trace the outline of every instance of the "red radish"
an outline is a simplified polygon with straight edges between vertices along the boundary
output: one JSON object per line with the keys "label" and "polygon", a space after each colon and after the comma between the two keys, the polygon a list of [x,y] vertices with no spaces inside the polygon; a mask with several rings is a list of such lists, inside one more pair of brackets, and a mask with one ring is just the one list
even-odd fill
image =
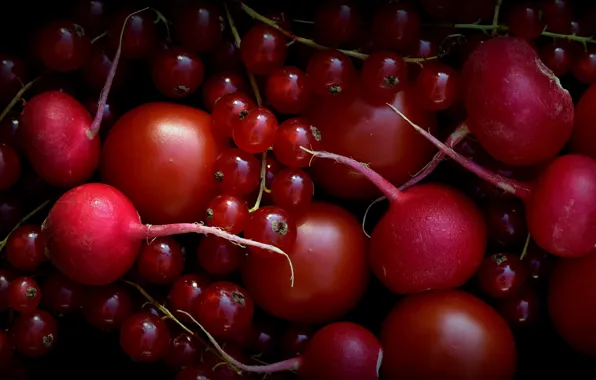
{"label": "red radish", "polygon": [[[468,59],[464,67],[463,76],[465,83],[464,95],[468,118],[447,138],[446,145],[452,147],[458,144],[468,133],[472,133],[488,153],[497,160],[507,164],[519,166],[528,166],[541,163],[555,156],[564,146],[571,136],[574,122],[574,107],[570,94],[561,86],[558,78],[544,65],[531,45],[525,41],[517,38],[496,38],[480,45]],[[402,187],[406,188],[419,182],[431,173],[445,156],[440,151],[429,164]]]}
{"label": "red radish", "polygon": [[368,249],[370,262],[374,273],[392,292],[400,294],[413,293],[431,289],[446,289],[461,286],[473,276],[482,261],[486,247],[486,227],[483,217],[473,202],[456,189],[440,184],[426,184],[412,187],[402,192],[380,175],[356,160],[326,152],[310,152],[317,158],[331,159],[343,164],[363,175],[379,188],[389,200],[390,204],[389,210],[376,226],[372,233]]}
{"label": "red radish", "polygon": [[334,322],[317,331],[310,341],[304,353],[300,356],[272,364],[264,365],[245,365],[226,353],[214,338],[200,325],[199,326],[207,335],[214,347],[224,358],[241,371],[257,373],[270,373],[295,370],[299,379],[310,380],[378,380],[383,357],[383,349],[378,339],[369,331],[360,325],[349,322]]}
{"label": "red radish", "polygon": [[143,240],[176,234],[193,233],[211,234],[239,244],[271,250],[287,257],[286,253],[275,247],[242,238],[225,232],[219,229],[198,224],[187,223],[163,225],[146,225],[142,224],[138,213],[131,201],[120,191],[108,185],[99,183],[89,183],[71,189],[59,198],[52,208],[42,226],[49,258],[60,271],[76,282],[87,285],[105,285],[115,281],[126,273],[133,265]]}
{"label": "red radish", "polygon": [[555,158],[544,168],[537,179],[531,183],[524,183],[499,176],[449,148],[429,133],[411,121],[396,108],[388,105],[445,154],[473,173],[495,186],[522,199],[525,204],[525,213],[529,231],[535,242],[543,249],[554,255],[568,258],[584,256],[596,250],[596,203],[594,197],[596,193],[596,160],[583,155],[571,154]]}
{"label": "red radish", "polygon": [[[69,188],[80,184],[89,179],[99,164],[100,150],[100,140],[98,134],[108,96],[112,85],[120,57],[121,47],[115,53],[114,59],[99,100],[97,112],[93,120],[85,107],[73,97],[65,93],[54,91],[44,92],[32,98],[24,107],[20,129],[26,154],[33,167],[40,177],[50,184],[59,187]],[[147,9],[147,8],[135,12],[128,16],[124,24],[132,16]]]}
{"label": "red radish", "polygon": [[596,158],[596,120],[594,117],[594,110],[596,106],[596,85],[591,85],[583,94],[577,104],[575,111],[575,124],[570,142],[570,152],[586,155],[593,158]]}
{"label": "red radish", "polygon": [[524,166],[536,164],[553,157],[562,149],[571,135],[574,121],[574,107],[570,94],[561,85],[558,78],[545,66],[532,46],[526,41],[519,38],[508,37],[492,39],[479,46],[470,56],[464,65],[463,76],[465,83],[465,103],[468,114],[467,125],[484,149],[496,159],[507,164]]}

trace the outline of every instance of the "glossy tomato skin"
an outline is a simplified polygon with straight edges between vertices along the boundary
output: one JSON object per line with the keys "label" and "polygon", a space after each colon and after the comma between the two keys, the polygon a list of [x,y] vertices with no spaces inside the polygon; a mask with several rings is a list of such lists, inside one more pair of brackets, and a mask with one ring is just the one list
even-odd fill
{"label": "glossy tomato skin", "polygon": [[242,269],[243,281],[256,304],[272,315],[294,322],[310,324],[325,323],[340,317],[355,305],[363,294],[369,279],[369,269],[366,256],[366,239],[356,218],[338,206],[326,203],[313,203],[297,221],[297,236],[294,248],[289,253],[295,272],[295,285],[291,288],[289,264],[285,258],[262,258],[255,255],[249,255]]}
{"label": "glossy tomato skin", "polygon": [[425,379],[445,378],[454,379],[514,379],[516,365],[516,348],[512,333],[507,324],[494,309],[476,297],[459,290],[444,290],[440,291],[430,291],[409,296],[399,301],[383,323],[381,335],[384,352],[381,376],[388,379],[404,379],[408,378]]}
{"label": "glossy tomato skin", "polygon": [[206,204],[216,194],[216,184],[212,177],[214,161],[226,144],[221,138],[214,136],[211,117],[206,112],[187,106],[164,102],[144,104],[123,115],[110,131],[103,147],[100,170],[103,181],[118,188],[134,203],[145,223],[159,224],[197,221],[204,215]]}
{"label": "glossy tomato skin", "polygon": [[585,91],[576,106],[575,111],[575,124],[570,142],[570,151],[573,153],[577,153],[589,156],[590,157],[596,159],[596,121],[593,110],[596,106],[596,85],[592,85]]}
{"label": "glossy tomato skin", "polygon": [[[320,100],[312,103],[311,107],[306,111],[305,116],[321,133],[324,150],[334,153],[344,155],[369,164],[371,168],[395,185],[401,185],[422,168],[431,160],[436,149],[413,129],[410,125],[383,102],[374,103],[364,98],[361,91],[356,88],[353,92],[337,98]],[[343,198],[367,199],[380,195],[380,191],[363,176],[346,166],[338,165],[332,160],[314,160],[312,171],[313,180],[330,194]],[[392,104],[414,122],[434,133],[437,122],[435,113],[422,110],[417,104],[411,88],[407,88],[395,95]]]}
{"label": "glossy tomato skin", "polygon": [[556,330],[565,341],[576,350],[587,355],[596,356],[596,309],[596,289],[593,284],[596,276],[596,252],[582,258],[558,260],[551,275],[549,284],[548,305],[549,313]]}

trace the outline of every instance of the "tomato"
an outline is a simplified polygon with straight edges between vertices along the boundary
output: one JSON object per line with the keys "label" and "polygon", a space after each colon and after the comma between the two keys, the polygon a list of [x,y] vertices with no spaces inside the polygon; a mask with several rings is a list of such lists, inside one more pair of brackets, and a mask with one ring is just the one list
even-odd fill
{"label": "tomato", "polygon": [[289,253],[295,272],[295,282],[292,288],[290,281],[290,270],[288,262],[284,257],[274,258],[263,258],[250,254],[242,269],[243,279],[245,285],[257,305],[277,317],[300,323],[313,324],[325,323],[342,316],[357,303],[364,293],[370,273],[366,255],[366,239],[356,218],[338,206],[325,203],[313,203],[297,221],[297,238],[293,249]]}
{"label": "tomato", "polygon": [[381,339],[384,349],[384,356],[381,372],[386,379],[434,379],[447,378],[451,380],[458,379],[514,379],[516,365],[516,348],[512,333],[507,324],[494,309],[476,297],[459,290],[444,290],[442,291],[429,291],[409,296],[400,301],[388,315],[382,326]]}
{"label": "tomato", "polygon": [[212,119],[206,112],[186,106],[169,103],[149,103],[138,107],[128,112],[119,119],[109,132],[102,151],[100,170],[103,181],[116,187],[129,197],[137,208],[144,222],[156,224],[199,221],[203,215],[207,203],[216,193],[216,184],[212,170],[214,161],[223,148],[224,142],[212,134]]}
{"label": "tomato", "polygon": [[551,275],[549,284],[548,307],[551,318],[556,330],[563,339],[576,350],[590,356],[596,356],[596,288],[593,283],[596,276],[596,252],[582,258],[558,260]]}
{"label": "tomato", "polygon": [[[371,168],[395,185],[403,184],[427,164],[432,158],[436,150],[429,142],[415,131],[407,122],[384,103],[372,103],[363,98],[358,90],[351,94],[347,93],[335,99],[312,102],[312,106],[306,111],[305,116],[321,133],[324,150],[353,158],[359,161],[369,164]],[[377,197],[381,192],[363,176],[356,173],[352,169],[329,160],[314,160],[312,174],[315,182],[329,193],[338,197],[363,199]],[[427,129],[435,130],[437,120],[434,113],[421,110],[416,102],[411,89],[405,89],[396,95],[392,104],[414,122]]]}
{"label": "tomato", "polygon": [[583,94],[576,106],[575,111],[575,124],[570,142],[570,152],[582,154],[596,159],[596,120],[594,117],[594,110],[596,107],[596,85],[592,85]]}

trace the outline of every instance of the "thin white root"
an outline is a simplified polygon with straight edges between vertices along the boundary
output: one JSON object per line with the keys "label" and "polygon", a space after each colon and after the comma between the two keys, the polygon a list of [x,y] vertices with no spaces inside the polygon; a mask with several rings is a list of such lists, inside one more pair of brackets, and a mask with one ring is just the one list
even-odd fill
{"label": "thin white root", "polygon": [[365,228],[366,219],[369,212],[373,205],[387,199],[385,196],[381,196],[370,203],[365,212],[363,217],[362,224],[362,230],[367,237],[370,238],[372,237],[367,233],[367,232]]}

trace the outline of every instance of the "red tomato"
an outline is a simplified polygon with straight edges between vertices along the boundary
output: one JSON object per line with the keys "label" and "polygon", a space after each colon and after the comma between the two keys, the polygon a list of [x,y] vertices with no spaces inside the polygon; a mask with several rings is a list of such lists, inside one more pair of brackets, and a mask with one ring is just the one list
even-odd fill
{"label": "red tomato", "polygon": [[596,107],[596,85],[592,85],[583,94],[576,106],[575,113],[575,125],[570,142],[570,152],[582,154],[596,159],[596,118],[594,118],[594,110]]}
{"label": "red tomato", "polygon": [[212,134],[212,119],[206,112],[183,105],[168,103],[149,103],[138,107],[123,115],[111,129],[103,147],[100,171],[103,181],[116,187],[129,197],[137,208],[144,222],[156,224],[199,221],[203,215],[207,202],[216,194],[216,184],[212,171],[214,161],[222,149],[224,143]]}
{"label": "red tomato", "polygon": [[339,206],[325,203],[314,203],[297,221],[297,236],[294,249],[289,252],[295,271],[295,285],[291,288],[289,263],[284,257],[274,258],[264,258],[249,254],[242,271],[244,283],[256,304],[274,316],[296,322],[310,324],[325,323],[340,317],[355,305],[364,293],[369,277],[369,268],[366,255],[366,241],[357,219]]}
{"label": "red tomato", "polygon": [[576,350],[591,356],[596,356],[596,288],[593,283],[596,276],[596,252],[582,258],[558,260],[549,280],[548,306],[551,319],[557,331],[566,342]]}
{"label": "red tomato", "polygon": [[514,379],[516,365],[516,348],[513,336],[507,324],[494,309],[474,296],[459,290],[445,290],[424,292],[406,297],[397,304],[383,323],[381,338],[384,350],[384,356],[381,372],[385,378],[390,379]]}
{"label": "red tomato", "polygon": [[[410,125],[383,102],[375,103],[368,102],[357,91],[352,94],[345,94],[335,99],[321,99],[313,103],[305,115],[321,133],[324,150],[353,158],[359,161],[369,164],[371,168],[395,185],[401,185],[426,165],[432,158],[436,150],[431,144],[414,130]],[[331,194],[343,198],[374,198],[381,192],[364,177],[346,166],[340,165],[331,160],[315,160],[313,164],[313,180]],[[434,132],[437,122],[435,113],[420,110],[410,89],[405,89],[397,94],[392,104],[414,122],[421,126]]]}

